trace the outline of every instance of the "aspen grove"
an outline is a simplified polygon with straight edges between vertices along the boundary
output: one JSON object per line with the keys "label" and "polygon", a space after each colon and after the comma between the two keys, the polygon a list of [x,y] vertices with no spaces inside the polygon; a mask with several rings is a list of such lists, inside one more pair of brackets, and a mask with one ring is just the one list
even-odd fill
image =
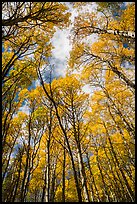
{"label": "aspen grove", "polygon": [[[2,202],[135,202],[135,197],[135,2],[113,2],[2,2]],[[56,62],[53,67],[51,62],[53,47],[52,40],[57,28],[61,31],[71,27],[69,39],[72,46],[67,60],[65,76],[55,77],[53,73],[56,69]],[[72,10],[77,10],[77,15],[72,23]],[[96,9],[87,10],[94,5]],[[84,87],[88,87],[88,92],[84,91]],[[28,111],[23,111],[24,104]],[[33,86],[37,80],[39,85]]]}

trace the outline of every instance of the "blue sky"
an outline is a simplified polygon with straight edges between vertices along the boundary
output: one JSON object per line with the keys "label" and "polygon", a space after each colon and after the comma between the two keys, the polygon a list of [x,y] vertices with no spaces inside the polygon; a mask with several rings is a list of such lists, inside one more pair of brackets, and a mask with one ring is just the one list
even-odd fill
{"label": "blue sky", "polygon": [[[78,14],[79,13],[75,10],[77,9],[72,9],[72,5],[68,2],[63,2],[66,3],[68,7],[69,6],[70,11],[72,15],[71,14],[70,20],[71,18],[72,23],[68,28],[61,30],[57,28],[57,29],[51,41],[54,47],[54,48],[52,51],[52,56],[49,60],[52,67],[54,65],[53,73],[53,78],[57,78],[61,76],[65,77],[67,65],[67,61],[69,57],[69,53],[72,47],[72,45],[69,39],[70,33],[73,25],[74,19]],[[93,3],[89,6],[83,7],[83,11],[92,11],[92,12],[96,10],[97,6],[95,2],[91,2]],[[90,41],[90,43],[94,43],[96,40],[98,35],[94,34],[90,36],[89,35],[88,41]],[[38,84],[39,86],[39,81],[37,80],[35,82],[34,80],[32,84],[29,88],[28,86],[29,91],[31,88],[35,88]],[[86,92],[89,93],[91,92],[91,88],[87,85],[82,89]],[[49,75],[49,71],[48,70],[43,74],[47,77]],[[123,10],[128,3],[129,2],[125,2],[123,8]],[[22,107],[22,110],[25,110],[26,107]],[[2,46],[2,50],[3,52],[3,48]],[[46,81],[48,82],[48,78]]]}

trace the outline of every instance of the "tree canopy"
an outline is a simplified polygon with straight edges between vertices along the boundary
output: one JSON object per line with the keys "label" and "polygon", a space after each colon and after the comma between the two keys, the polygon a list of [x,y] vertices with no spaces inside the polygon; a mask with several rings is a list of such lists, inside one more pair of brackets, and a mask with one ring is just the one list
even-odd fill
{"label": "tree canopy", "polygon": [[[2,2],[2,202],[135,202],[135,197],[135,3],[113,2]],[[70,41],[72,48],[66,66],[66,75],[54,78],[52,70],[56,68],[56,62],[52,68],[51,61],[53,47],[52,40],[57,29],[63,30],[70,29]],[[78,14],[73,22],[71,18],[75,10]],[[87,92],[83,91],[85,86],[89,87]],[[39,85],[33,85],[38,80]],[[23,107],[28,108],[24,112]]]}

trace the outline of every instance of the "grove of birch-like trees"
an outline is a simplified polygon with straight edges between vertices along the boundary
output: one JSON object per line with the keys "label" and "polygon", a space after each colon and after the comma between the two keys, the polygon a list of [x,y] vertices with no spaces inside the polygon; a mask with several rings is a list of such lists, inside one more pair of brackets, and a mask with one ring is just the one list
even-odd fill
{"label": "grove of birch-like trees", "polygon": [[[66,67],[66,76],[54,78],[51,71],[56,68],[50,65],[53,47],[51,40],[57,28],[62,30],[71,25],[71,11],[65,2],[2,2],[2,9],[2,202],[135,202],[135,196],[135,3],[131,2],[126,5],[122,2],[96,2],[97,9],[92,11],[83,10],[94,3],[88,2],[68,2],[71,8],[77,10],[78,14],[74,21],[70,35],[70,40],[72,48]],[[84,92],[84,85],[89,87],[89,93]],[[38,86],[32,86],[36,80],[40,81]],[[50,69],[49,74],[45,76],[46,69]],[[28,111],[23,111],[24,104]],[[96,35],[95,40],[92,38]]]}

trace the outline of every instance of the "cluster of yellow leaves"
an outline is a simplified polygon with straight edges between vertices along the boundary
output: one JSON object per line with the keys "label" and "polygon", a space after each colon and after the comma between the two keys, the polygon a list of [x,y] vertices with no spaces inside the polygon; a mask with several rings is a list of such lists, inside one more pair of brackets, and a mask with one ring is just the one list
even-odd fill
{"label": "cluster of yellow leaves", "polygon": [[83,54],[84,48],[84,43],[80,43],[82,44],[75,44],[72,51],[70,53],[70,58],[68,63],[70,71],[71,70],[73,70],[77,68],[75,65],[76,64],[77,66],[80,62],[80,58]]}
{"label": "cluster of yellow leaves", "polygon": [[[113,180],[118,177],[115,172],[119,172],[119,167],[116,163],[115,159],[112,159],[112,148],[110,144],[110,138],[120,164],[121,165],[128,162],[128,154],[130,149],[134,155],[134,152],[131,137],[123,121],[126,117],[127,122],[132,122],[130,117],[134,113],[130,113],[129,103],[133,103],[133,96],[131,91],[115,76],[114,72],[109,70],[105,70],[103,74],[104,80],[104,89],[97,89],[90,98],[89,95],[82,92],[82,84],[81,79],[87,82],[94,80],[99,77],[103,67],[103,63],[98,63],[98,59],[83,67],[82,76],[76,75],[68,75],[64,78],[54,79],[50,85],[45,83],[45,87],[50,96],[52,96],[58,109],[58,113],[63,123],[66,116],[66,133],[70,143],[74,158],[77,159],[76,143],[74,135],[74,130],[72,112],[75,113],[79,117],[83,107],[88,109],[84,112],[80,122],[76,117],[75,125],[78,126],[80,134],[80,142],[83,152],[82,156],[86,153],[93,153],[90,157],[90,165],[101,198],[104,196],[104,186],[101,175],[100,169],[102,170],[105,183],[109,189],[111,186],[110,178]],[[31,115],[31,122],[32,134],[36,126],[37,130],[46,127],[43,133],[37,155],[34,161],[34,166],[36,165],[39,157],[40,160],[38,166],[33,173],[29,185],[30,193],[35,193],[35,189],[42,189],[44,185],[44,176],[46,167],[48,164],[46,160],[47,152],[47,146],[50,138],[50,163],[51,167],[50,171],[53,171],[52,166],[56,168],[56,179],[61,183],[56,185],[57,188],[55,198],[56,201],[61,201],[62,189],[63,148],[60,143],[63,145],[64,140],[64,136],[57,119],[54,107],[51,112],[51,104],[49,100],[45,95],[44,90],[40,86],[30,91],[26,88],[21,87],[20,91],[18,95],[20,101],[27,100],[29,107],[34,111]],[[72,70],[81,63],[81,57],[85,54],[86,50],[90,52],[91,51],[96,55],[107,60],[113,59],[115,64],[119,70],[121,70],[120,63],[121,56],[134,56],[134,51],[131,49],[123,48],[123,45],[114,41],[106,35],[109,39],[105,42],[102,37],[91,46],[87,46],[83,43],[79,44],[75,44],[70,56],[69,66]],[[44,43],[48,43],[53,33],[53,23],[45,23],[46,35],[39,30],[32,29],[32,33],[26,32],[23,40],[25,40],[34,33],[34,37],[31,38],[31,42],[35,43],[37,41],[36,51],[33,57],[38,61],[28,64],[27,70],[24,70],[22,74],[34,77],[36,73],[35,68],[39,63],[38,59],[43,51],[46,58],[51,50],[50,42],[46,47]],[[68,170],[72,171],[71,162],[68,152],[66,150],[66,175],[70,178],[65,180],[65,187],[66,201],[70,202],[77,201],[75,182],[73,176],[70,176]],[[25,143],[28,136],[28,126],[27,119],[29,119],[28,115],[20,111],[13,119],[11,123],[13,127],[7,136],[7,140],[10,144],[13,138],[11,135],[15,135],[13,128],[17,131],[22,123],[26,122],[22,132],[20,132],[20,137],[24,136],[24,141]],[[27,64],[20,60],[15,63],[14,69],[10,71],[10,76],[15,76]],[[82,22],[79,26],[89,26],[94,17],[93,13],[90,20],[86,19],[83,23],[82,21],[83,15],[76,20]],[[91,179],[91,175],[89,170],[86,166],[86,173],[88,176],[88,187],[90,187]],[[61,8],[59,3],[52,2],[54,6],[62,9],[62,13],[67,9],[64,6]],[[22,170],[26,163],[26,154],[23,154],[22,167]],[[32,146],[29,153],[30,153],[30,159],[35,148]],[[6,51],[5,56],[8,60],[12,57]],[[39,9],[40,3],[36,3],[35,12]],[[21,171],[21,179],[22,179],[25,171]],[[16,43],[21,43],[21,39],[20,36]],[[86,106],[86,102],[89,98],[89,107]],[[128,8],[129,14],[132,10],[132,6]],[[51,3],[47,2],[46,6],[49,7]],[[5,48],[7,49],[9,45],[5,43]],[[78,168],[78,164],[75,159],[76,168]],[[52,117],[52,126],[49,122]],[[129,183],[132,187],[132,183],[129,178]],[[46,62],[43,59],[42,65]],[[27,148],[27,143],[23,145]],[[51,125],[51,133],[49,130],[50,126]],[[40,37],[40,31],[43,34]],[[48,31],[50,36],[47,37]],[[118,113],[120,108],[121,114]],[[26,62],[29,58],[25,58]],[[93,25],[96,25],[95,20]],[[106,64],[106,69],[109,67]],[[43,100],[46,105],[43,105]],[[123,16],[127,14],[124,12]],[[42,123],[38,124],[40,120]],[[129,149],[125,146],[128,145]],[[127,18],[127,16],[122,18]]]}
{"label": "cluster of yellow leaves", "polygon": [[116,30],[114,29],[129,31],[134,31],[135,29],[135,5],[133,2],[132,4],[128,4],[127,7],[127,9],[123,11],[123,14],[122,14],[120,22],[119,22],[115,20],[116,21],[112,21],[109,23],[109,27],[107,28],[111,29]]}

